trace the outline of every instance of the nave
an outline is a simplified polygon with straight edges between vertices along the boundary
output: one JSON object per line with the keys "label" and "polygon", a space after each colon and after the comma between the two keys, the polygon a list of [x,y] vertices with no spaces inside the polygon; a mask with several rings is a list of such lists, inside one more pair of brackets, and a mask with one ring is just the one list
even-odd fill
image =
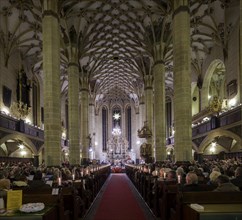
{"label": "nave", "polygon": [[94,202],[87,214],[84,218],[84,220],[145,220],[150,220],[155,219],[155,217],[145,202],[139,194],[132,183],[129,179],[126,174],[122,173],[114,174],[116,173],[110,175]]}

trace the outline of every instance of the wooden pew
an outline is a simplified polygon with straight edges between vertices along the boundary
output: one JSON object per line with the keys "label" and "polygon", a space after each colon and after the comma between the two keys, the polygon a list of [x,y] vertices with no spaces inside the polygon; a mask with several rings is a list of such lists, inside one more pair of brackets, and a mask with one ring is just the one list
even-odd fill
{"label": "wooden pew", "polygon": [[205,191],[201,192],[178,192],[176,201],[177,203],[175,209],[171,209],[171,218],[169,219],[176,220],[185,220],[188,218],[188,214],[184,212],[185,207],[187,207],[187,205],[194,204],[201,204],[199,205],[208,204],[241,204],[241,213],[242,211],[242,192],[220,192],[208,191]]}
{"label": "wooden pew", "polygon": [[78,194],[77,189],[76,191],[75,187],[64,187],[61,189],[61,193],[63,198],[64,211],[66,218],[66,220],[78,220],[78,218],[82,216],[81,210],[82,211],[83,202],[81,198]]}
{"label": "wooden pew", "polygon": [[33,190],[27,190],[29,189],[23,190],[23,194],[22,201],[23,199],[23,204],[30,203],[35,203],[40,202],[45,204],[45,206],[53,206],[53,207],[55,210],[56,216],[57,217],[52,220],[67,220],[64,210],[63,199],[61,193],[60,193],[57,195],[52,195],[52,188],[47,188],[49,189]]}
{"label": "wooden pew", "polygon": [[161,189],[159,200],[159,204],[158,213],[159,213],[162,220],[167,220],[170,218],[170,214],[169,210],[172,208],[175,208],[176,202],[176,197],[180,186],[176,184],[173,182],[161,182],[160,185]]}

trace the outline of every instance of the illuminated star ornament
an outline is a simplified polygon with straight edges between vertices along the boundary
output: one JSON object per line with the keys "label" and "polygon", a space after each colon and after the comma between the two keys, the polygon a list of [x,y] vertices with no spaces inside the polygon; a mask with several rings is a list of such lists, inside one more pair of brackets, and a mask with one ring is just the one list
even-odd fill
{"label": "illuminated star ornament", "polygon": [[121,117],[119,113],[114,113],[113,117],[115,121],[116,120],[119,120]]}

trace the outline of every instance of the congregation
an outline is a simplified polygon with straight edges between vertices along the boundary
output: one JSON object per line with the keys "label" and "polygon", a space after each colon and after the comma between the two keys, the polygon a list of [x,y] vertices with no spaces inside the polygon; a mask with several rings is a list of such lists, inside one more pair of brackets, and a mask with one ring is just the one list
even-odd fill
{"label": "congregation", "polygon": [[[180,183],[184,185],[183,190],[199,190],[199,183],[204,183],[215,186],[220,186],[215,190],[222,191],[235,191],[242,190],[242,164],[241,159],[237,158],[238,159],[216,160],[204,160],[202,164],[195,161],[191,163],[186,163],[178,165],[169,161],[162,163],[146,164],[136,165],[137,169],[137,172],[150,173],[158,178],[159,181],[172,181]],[[64,165],[61,167],[45,167],[41,165],[35,168],[31,162],[23,163],[25,162],[14,162],[8,163],[2,162],[0,165],[0,190],[22,187],[49,187],[50,185],[46,184],[50,179],[53,186],[58,185],[59,178],[61,177],[62,185],[68,185],[73,179],[80,179],[81,177],[90,175],[95,169],[99,169],[99,165],[81,166],[76,166]]]}

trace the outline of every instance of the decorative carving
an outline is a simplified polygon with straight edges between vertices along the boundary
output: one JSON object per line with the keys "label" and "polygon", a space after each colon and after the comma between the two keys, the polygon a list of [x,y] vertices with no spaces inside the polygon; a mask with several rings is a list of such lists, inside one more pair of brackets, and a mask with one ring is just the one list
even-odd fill
{"label": "decorative carving", "polygon": [[139,128],[138,133],[138,137],[141,138],[147,138],[152,137],[152,133],[147,124],[147,120],[146,122],[145,120],[144,125],[141,130]]}
{"label": "decorative carving", "polygon": [[10,111],[11,115],[15,116],[17,119],[21,119],[23,120],[27,117],[31,110],[31,108],[26,105],[28,104],[24,104],[24,103],[20,101],[18,102],[13,102],[11,106],[10,107]]}
{"label": "decorative carving", "polygon": [[152,151],[151,144],[143,143],[140,147],[140,155],[145,158],[150,157],[152,155]]}
{"label": "decorative carving", "polygon": [[222,103],[223,103],[222,99],[221,99],[216,96],[215,96],[210,100],[209,107],[210,112],[212,112],[217,113],[221,111],[222,107]]}

